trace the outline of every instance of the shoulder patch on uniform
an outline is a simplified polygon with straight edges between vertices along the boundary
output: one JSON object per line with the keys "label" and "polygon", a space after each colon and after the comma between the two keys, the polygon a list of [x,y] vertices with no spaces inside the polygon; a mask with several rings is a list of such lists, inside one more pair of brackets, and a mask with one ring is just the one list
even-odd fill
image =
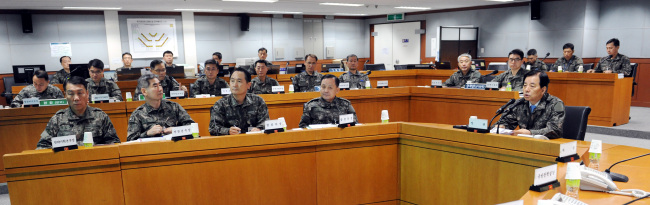
{"label": "shoulder patch on uniform", "polygon": [[554,110],[558,112],[562,112],[566,111],[564,109],[564,107],[563,103],[559,102],[554,105]]}

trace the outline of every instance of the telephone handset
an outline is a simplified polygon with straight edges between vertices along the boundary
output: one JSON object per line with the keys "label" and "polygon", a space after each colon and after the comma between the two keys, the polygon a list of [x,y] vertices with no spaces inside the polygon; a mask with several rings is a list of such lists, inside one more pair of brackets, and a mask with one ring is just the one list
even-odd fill
{"label": "telephone handset", "polygon": [[580,167],[580,171],[582,179],[580,183],[580,190],[601,191],[605,192],[610,191],[614,191],[618,190],[617,186],[613,182],[610,176],[603,172],[587,167],[583,166]]}
{"label": "telephone handset", "polygon": [[550,200],[553,204],[554,205],[589,205],[576,199],[565,195],[560,193],[556,193]]}

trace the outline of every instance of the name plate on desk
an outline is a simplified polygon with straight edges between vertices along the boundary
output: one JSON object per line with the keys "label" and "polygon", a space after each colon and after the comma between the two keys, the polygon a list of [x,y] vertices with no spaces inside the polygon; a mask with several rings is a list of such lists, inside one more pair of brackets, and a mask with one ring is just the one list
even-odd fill
{"label": "name plate on desk", "polygon": [[68,104],[66,99],[52,99],[48,100],[40,100],[39,103],[40,106],[53,106],[66,105]]}
{"label": "name plate on desk", "polygon": [[388,88],[388,81],[377,81],[377,88]]}
{"label": "name plate on desk", "polygon": [[487,130],[488,126],[488,120],[484,119],[470,119],[469,121],[468,128],[471,128],[483,130]]}
{"label": "name plate on desk", "polygon": [[284,86],[272,86],[272,92],[275,93],[284,93]]}
{"label": "name plate on desk", "polygon": [[264,133],[272,133],[283,132],[284,130],[284,125],[283,120],[279,119],[277,120],[266,120],[265,122]]}
{"label": "name plate on desk", "polygon": [[431,83],[431,87],[442,87],[442,81],[440,80],[432,80]]}
{"label": "name plate on desk", "polygon": [[553,164],[555,165],[552,165],[536,169],[535,168],[535,172],[534,185],[537,186],[548,183],[553,182],[558,179],[557,178],[557,164]]}
{"label": "name plate on desk", "polygon": [[27,106],[30,105],[39,105],[39,99],[38,97],[34,97],[32,98],[27,98],[23,99],[23,105]]}
{"label": "name plate on desk", "polygon": [[497,82],[486,82],[486,88],[491,89],[498,89],[499,87],[499,83]]}
{"label": "name plate on desk", "polygon": [[618,76],[619,80],[620,79],[624,78],[624,74],[623,73],[619,73]]}
{"label": "name plate on desk", "polygon": [[486,88],[486,84],[470,83],[466,84],[465,85],[465,89],[470,89],[481,90],[485,90]]}
{"label": "name plate on desk", "polygon": [[349,89],[350,88],[350,84],[348,83],[340,83],[339,86],[340,89]]}
{"label": "name plate on desk", "polygon": [[580,157],[577,153],[577,141],[571,141],[573,142],[564,143],[560,145],[560,150],[559,157],[555,159],[557,160],[555,161],[562,162],[570,162],[575,160],[580,159]]}
{"label": "name plate on desk", "polygon": [[339,124],[349,124],[354,122],[354,115],[352,114],[347,114],[343,115],[340,115],[339,118]]}
{"label": "name plate on desk", "polygon": [[230,88],[222,88],[221,91],[221,95],[227,95],[231,94],[231,92]]}
{"label": "name plate on desk", "polygon": [[69,135],[67,136],[54,137],[51,139],[52,145],[52,147],[55,152],[60,151],[75,149],[77,148],[77,139],[75,135]]}
{"label": "name plate on desk", "polygon": [[173,98],[183,97],[185,96],[185,92],[181,90],[177,90],[179,91],[170,91],[170,97]]}
{"label": "name plate on desk", "polygon": [[171,132],[172,141],[176,141],[189,139],[193,139],[192,130],[192,129],[191,125],[188,125],[184,126],[172,127],[172,134]]}
{"label": "name plate on desk", "polygon": [[110,97],[108,94],[93,94],[91,97],[91,101],[93,102],[104,101],[109,101]]}

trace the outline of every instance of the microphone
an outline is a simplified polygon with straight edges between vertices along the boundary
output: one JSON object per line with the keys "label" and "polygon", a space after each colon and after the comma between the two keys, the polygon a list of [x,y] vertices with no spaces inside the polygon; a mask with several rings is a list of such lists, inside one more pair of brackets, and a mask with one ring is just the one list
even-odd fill
{"label": "microphone", "polygon": [[364,64],[366,64],[371,60],[367,59],[369,60],[366,60]]}
{"label": "microphone", "polygon": [[[508,114],[511,110],[511,109],[519,104],[524,101],[525,101],[524,98],[521,98],[518,100],[511,99],[506,105],[502,106],[503,110],[500,108],[497,112],[497,113],[492,119],[490,122],[490,126],[492,126],[492,120],[501,114],[501,115],[500,120],[503,115]],[[499,128],[501,128],[497,126],[497,128],[496,133],[499,134]],[[502,110],[502,112],[500,113],[499,114],[499,110]],[[510,106],[506,106],[509,104],[511,104]],[[513,102],[515,103],[510,103]]]}
{"label": "microphone", "polygon": [[494,70],[490,73],[485,75],[483,75],[480,77],[480,81],[481,83],[485,83],[484,80],[485,77],[497,74],[498,72],[498,70]]}
{"label": "microphone", "polygon": [[622,162],[623,162],[639,158],[649,155],[650,155],[650,153],[648,153],[639,156],[627,159],[617,162],[612,165],[607,169],[605,171],[611,178],[614,181],[624,182],[628,182],[629,180],[629,178],[628,177],[624,175],[611,172],[610,171],[611,168],[616,165]]}
{"label": "microphone", "polygon": [[504,110],[505,109],[510,105],[514,103],[517,100],[513,99],[510,99],[508,102],[496,111],[496,114],[501,114]]}
{"label": "microphone", "polygon": [[543,59],[542,60],[543,63],[545,59],[549,56],[550,56],[550,52],[547,52],[547,53]]}
{"label": "microphone", "polygon": [[468,54],[471,56],[471,51],[473,50],[469,49],[467,53]]}

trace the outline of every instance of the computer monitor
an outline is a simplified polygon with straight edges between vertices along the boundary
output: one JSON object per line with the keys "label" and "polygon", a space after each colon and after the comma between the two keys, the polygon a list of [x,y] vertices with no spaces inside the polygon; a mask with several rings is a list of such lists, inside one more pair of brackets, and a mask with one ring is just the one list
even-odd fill
{"label": "computer monitor", "polygon": [[33,76],[36,71],[37,70],[41,70],[45,71],[45,65],[14,65],[13,68],[13,72],[14,80],[16,84],[23,83],[32,84],[33,82]]}
{"label": "computer monitor", "polygon": [[168,75],[175,78],[185,78],[185,75],[184,66],[177,66],[173,67],[166,67],[166,75]]}
{"label": "computer monitor", "polygon": [[302,73],[305,69],[305,65],[303,64],[296,64],[295,69],[295,73]]}
{"label": "computer monitor", "polygon": [[407,67],[407,69],[433,69],[434,67],[434,65],[432,64],[408,64]]}
{"label": "computer monitor", "polygon": [[231,68],[229,65],[218,65],[219,69],[218,77],[223,77],[227,75],[230,75],[234,69],[234,67]]}
{"label": "computer monitor", "polygon": [[410,65],[394,65],[394,69],[397,70],[404,70],[408,69],[408,66]]}
{"label": "computer monitor", "polygon": [[486,70],[486,66],[487,66],[484,59],[476,59],[472,60],[472,67],[476,70]]}
{"label": "computer monitor", "polygon": [[69,64],[70,72],[70,77],[74,76],[78,76],[83,78],[84,79],[90,78],[88,64]]}
{"label": "computer monitor", "polygon": [[452,69],[451,66],[450,62],[435,62],[436,68],[437,69],[445,69],[449,70]]}
{"label": "computer monitor", "polygon": [[382,62],[382,64],[365,64],[364,66],[364,70],[376,71],[385,70],[386,70],[385,66]]}
{"label": "computer monitor", "polygon": [[322,64],[321,72],[329,72],[330,69],[336,69],[341,68],[341,64]]}
{"label": "computer monitor", "polygon": [[139,67],[135,67],[133,68],[122,68],[116,71],[117,78],[119,81],[123,81],[138,80],[142,73],[142,70],[145,68]]}

